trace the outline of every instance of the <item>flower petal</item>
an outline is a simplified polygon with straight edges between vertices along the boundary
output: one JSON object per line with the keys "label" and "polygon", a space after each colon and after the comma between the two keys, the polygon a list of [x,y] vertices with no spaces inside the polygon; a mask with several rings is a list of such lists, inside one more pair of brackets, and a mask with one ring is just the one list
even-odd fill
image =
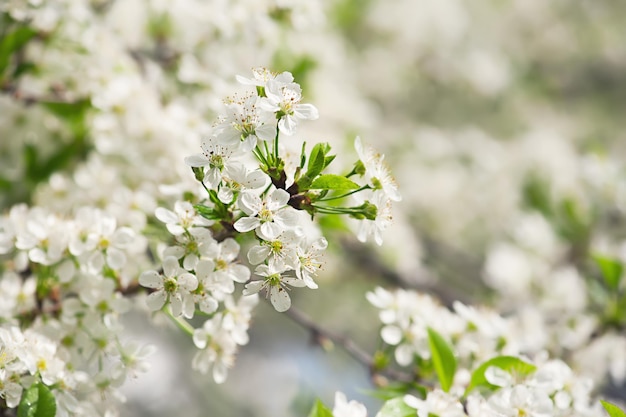
{"label": "flower petal", "polygon": [[291,301],[287,291],[283,288],[279,286],[273,286],[270,290],[270,300],[276,311],[283,312],[289,309],[291,305]]}
{"label": "flower petal", "polygon": [[155,311],[160,310],[166,302],[167,297],[164,291],[160,290],[152,293],[148,295],[146,299],[146,303],[150,310]]}
{"label": "flower petal", "polygon": [[253,230],[259,226],[261,222],[258,218],[254,217],[242,217],[234,223],[233,227],[238,231],[244,233]]}

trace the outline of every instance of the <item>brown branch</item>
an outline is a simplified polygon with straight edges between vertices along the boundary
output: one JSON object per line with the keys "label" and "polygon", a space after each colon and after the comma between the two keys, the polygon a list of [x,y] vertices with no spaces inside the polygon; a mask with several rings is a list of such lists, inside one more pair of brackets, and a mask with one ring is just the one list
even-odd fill
{"label": "brown branch", "polygon": [[389,368],[380,369],[376,364],[374,357],[364,350],[352,340],[344,335],[333,332],[319,325],[306,315],[293,307],[283,313],[294,322],[310,332],[312,341],[316,344],[323,347],[328,345],[328,341],[343,348],[352,358],[367,368],[373,381],[377,385],[387,385],[389,379],[394,381],[407,383],[412,382],[419,383],[420,385],[429,386],[427,382],[420,380],[418,376],[398,370]]}

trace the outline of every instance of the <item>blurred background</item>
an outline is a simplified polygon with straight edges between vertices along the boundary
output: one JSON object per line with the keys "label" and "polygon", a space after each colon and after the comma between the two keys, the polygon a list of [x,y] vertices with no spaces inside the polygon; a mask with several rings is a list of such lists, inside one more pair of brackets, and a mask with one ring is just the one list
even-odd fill
{"label": "blurred background", "polygon": [[[586,315],[597,313],[603,296],[593,296],[598,271],[589,261],[590,254],[600,252],[625,259],[624,111],[626,101],[626,3],[607,0],[393,0],[262,0],[5,1],[0,2],[4,50],[0,46],[0,209],[24,202],[67,213],[82,205],[95,205],[120,214],[120,223],[150,230],[155,206],[169,207],[185,191],[195,189],[193,175],[183,163],[184,156],[197,152],[201,134],[221,111],[222,98],[237,89],[235,74],[247,76],[253,66],[291,72],[303,88],[305,100],[319,108],[320,120],[302,125],[297,136],[307,141],[331,143],[345,169],[357,158],[352,146],[356,135],[385,155],[404,199],[394,207],[394,224],[381,247],[360,244],[345,230],[326,229],[331,246],[316,291],[292,291],[293,305],[324,327],[348,336],[372,354],[379,346],[377,313],[364,297],[377,286],[410,288],[428,292],[449,307],[453,300],[489,305],[515,317],[546,337],[542,348],[571,359],[578,371],[593,374],[603,393],[624,399],[626,349],[610,353],[607,346],[626,346],[623,324],[599,328],[613,338],[603,344],[580,328]],[[381,403],[367,393],[373,389],[369,373],[340,347],[319,347],[308,332],[261,301],[251,328],[251,341],[241,351],[225,385],[218,385],[189,369],[195,349],[188,338],[165,323],[155,328],[144,312],[128,317],[128,332],[160,347],[149,372],[129,382],[124,390],[129,400],[122,415],[303,416],[317,396],[330,405],[337,389],[377,410]],[[581,337],[565,344],[558,320]],[[572,295],[581,289],[583,301],[573,306]],[[562,270],[576,271],[563,279]]]}

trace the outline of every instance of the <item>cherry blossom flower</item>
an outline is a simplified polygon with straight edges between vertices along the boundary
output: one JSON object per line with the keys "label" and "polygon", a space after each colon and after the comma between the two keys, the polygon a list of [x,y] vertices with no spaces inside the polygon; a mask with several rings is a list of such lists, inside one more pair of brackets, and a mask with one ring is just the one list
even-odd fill
{"label": "cherry blossom flower", "polygon": [[357,135],[354,145],[360,160],[365,169],[364,175],[368,181],[369,185],[376,190],[382,190],[388,199],[395,201],[401,201],[401,196],[398,190],[397,185],[388,168],[384,161],[384,155],[377,153],[372,147],[364,147],[361,140]]}
{"label": "cherry blossom flower", "polygon": [[255,294],[264,289],[269,296],[271,303],[278,312],[283,312],[289,309],[291,305],[291,300],[287,292],[288,286],[299,287],[304,287],[306,284],[300,279],[291,277],[283,276],[284,270],[273,268],[267,265],[260,265],[255,269],[255,274],[265,278],[263,280],[253,281],[247,284],[242,294],[247,295]]}
{"label": "cherry blossom flower", "polygon": [[139,282],[142,286],[156,290],[148,296],[146,301],[150,309],[154,311],[160,310],[168,301],[171,307],[172,314],[177,317],[183,315],[188,318],[194,317],[193,316],[195,306],[192,295],[189,293],[198,287],[198,281],[195,275],[187,272],[179,266],[177,258],[168,255],[163,261],[163,275],[153,270],[143,272],[139,278]]}
{"label": "cherry blossom flower", "polygon": [[265,141],[272,141],[275,137],[277,132],[276,119],[274,113],[260,109],[257,104],[260,97],[255,95],[251,95],[243,99],[231,98],[227,103],[227,115],[216,127],[218,142],[228,145],[242,145],[242,150],[249,151],[255,148],[258,140]]}
{"label": "cherry blossom flower", "polygon": [[290,136],[295,134],[298,122],[298,120],[314,120],[320,117],[317,108],[311,104],[301,104],[302,94],[300,86],[296,83],[292,82],[286,83],[274,79],[268,81],[265,88],[266,97],[262,98],[259,104],[260,108],[277,114],[279,118],[278,125],[279,130],[286,135]]}
{"label": "cherry blossom flower", "polygon": [[223,143],[213,136],[203,139],[201,145],[202,153],[189,156],[185,158],[185,163],[192,167],[207,167],[204,176],[203,181],[209,188],[217,190],[222,178],[222,173],[236,158],[240,157],[243,153],[239,146],[239,143]]}
{"label": "cherry blossom flower", "polygon": [[195,355],[192,361],[192,368],[203,374],[208,373],[212,368],[212,376],[216,383],[221,384],[226,380],[228,369],[233,365],[237,348],[237,344],[228,330],[224,329],[222,325],[222,315],[218,314],[211,319],[206,321],[202,327],[194,330],[193,335],[193,341],[195,345],[199,350]]}
{"label": "cherry blossom flower", "polygon": [[177,236],[182,234],[187,230],[195,226],[209,226],[213,224],[213,222],[198,215],[192,204],[187,201],[177,201],[173,212],[167,209],[160,207],[155,210],[156,218],[165,223],[168,230],[172,235]]}
{"label": "cherry blossom flower", "polygon": [[254,230],[259,237],[265,240],[273,240],[289,227],[294,227],[297,223],[297,215],[292,207],[286,205],[290,197],[288,192],[282,189],[276,189],[263,200],[254,193],[245,191],[241,193],[238,202],[240,208],[246,215],[235,222],[234,227],[236,230],[243,233],[249,231]]}
{"label": "cherry blossom flower", "polygon": [[354,400],[348,402],[346,396],[341,392],[335,392],[335,402],[333,410],[333,417],[367,417],[367,410],[364,405]]}

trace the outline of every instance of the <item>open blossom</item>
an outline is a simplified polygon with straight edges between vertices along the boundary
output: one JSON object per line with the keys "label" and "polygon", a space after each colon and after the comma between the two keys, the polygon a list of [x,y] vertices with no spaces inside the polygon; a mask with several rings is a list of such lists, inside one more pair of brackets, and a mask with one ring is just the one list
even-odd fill
{"label": "open blossom", "polygon": [[237,81],[242,84],[245,85],[264,87],[267,85],[268,81],[273,80],[285,84],[290,83],[294,81],[292,74],[288,72],[284,72],[277,74],[272,72],[266,68],[262,67],[257,67],[252,69],[253,78],[248,78],[238,75],[236,77]]}
{"label": "open blossom", "polygon": [[160,207],[155,210],[155,216],[161,221],[166,224],[167,229],[172,235],[177,236],[182,234],[187,230],[195,226],[209,226],[213,223],[199,215],[198,215],[192,204],[187,201],[177,201],[175,204],[175,209],[173,211]]}
{"label": "open blossom", "polygon": [[418,417],[427,417],[434,415],[441,417],[466,417],[463,407],[458,398],[438,389],[429,392],[425,400],[419,399],[411,395],[406,395],[404,398],[405,403],[412,408],[416,409]]}
{"label": "open blossom", "polygon": [[237,163],[227,165],[222,175],[222,183],[219,188],[218,195],[219,200],[226,204],[231,204],[236,194],[245,190],[254,190],[265,187],[270,183],[270,177],[259,169],[254,170],[250,170],[243,164]]}
{"label": "open blossom", "polygon": [[290,197],[288,192],[282,189],[275,189],[272,193],[267,196],[265,200],[261,200],[259,196],[252,192],[242,192],[238,201],[240,209],[248,215],[236,221],[233,227],[238,231],[243,233],[254,230],[259,237],[265,240],[273,240],[289,227],[294,227],[297,222],[297,214],[293,208],[287,205]]}
{"label": "open blossom", "polygon": [[382,190],[389,200],[400,201],[401,196],[398,190],[397,185],[388,168],[384,161],[384,155],[380,154],[370,147],[364,147],[361,140],[357,135],[354,145],[360,160],[365,170],[364,175],[368,181],[369,185],[376,190]]}
{"label": "open blossom", "polygon": [[292,277],[283,276],[284,269],[280,269],[266,265],[260,265],[255,269],[255,274],[265,278],[264,279],[248,283],[245,287],[243,294],[248,295],[255,294],[264,289],[269,296],[270,300],[276,311],[281,312],[288,310],[291,305],[291,300],[288,294],[288,286],[303,287],[306,285],[302,280]]}
{"label": "open blossom", "polygon": [[379,247],[383,243],[382,232],[390,226],[392,221],[391,206],[391,202],[383,192],[379,191],[370,191],[368,190],[357,197],[360,199],[365,199],[369,197],[367,201],[375,206],[377,210],[375,220],[364,219],[359,221],[357,236],[358,240],[365,243],[371,236]]}
{"label": "open blossom", "polygon": [[295,133],[297,126],[298,120],[314,120],[320,117],[317,108],[311,104],[301,104],[302,94],[301,88],[296,82],[282,82],[276,79],[272,79],[267,82],[265,89],[266,97],[262,98],[259,106],[265,110],[276,113],[280,116],[278,123],[279,130],[286,135],[290,136]]}
{"label": "open blossom", "polygon": [[198,279],[192,274],[187,272],[179,266],[178,261],[175,257],[169,256],[164,259],[163,264],[163,275],[153,270],[143,272],[139,278],[139,282],[142,286],[156,290],[147,297],[147,303],[150,309],[154,311],[161,309],[169,301],[174,316],[179,316],[182,314],[188,318],[193,317],[195,306],[193,298],[190,292],[196,289],[198,285]]}
{"label": "open blossom", "polygon": [[312,280],[322,266],[322,262],[319,260],[321,252],[327,248],[328,244],[325,238],[322,237],[317,239],[309,245],[307,246],[304,239],[296,248],[296,255],[294,258],[293,268],[295,268],[296,276],[304,281],[307,287],[314,289],[318,288],[318,285]]}
{"label": "open blossom", "polygon": [[346,396],[341,392],[336,392],[335,397],[335,404],[333,410],[333,417],[367,417],[367,410],[364,405],[354,400],[348,402]]}
{"label": "open blossom", "polygon": [[194,357],[192,361],[192,368],[204,374],[208,373],[211,369],[215,382],[219,384],[226,380],[228,369],[233,365],[237,348],[237,344],[228,330],[223,327],[222,314],[218,314],[211,319],[206,321],[201,328],[194,330],[193,337],[193,342],[199,350]]}
{"label": "open blossom", "polygon": [[260,97],[255,95],[251,95],[243,99],[231,98],[227,104],[227,114],[216,127],[218,140],[222,143],[228,145],[238,145],[242,142],[242,149],[248,151],[255,148],[258,140],[265,141],[270,141],[274,139],[277,131],[275,113],[260,109],[257,104]]}
{"label": "open blossom", "polygon": [[216,137],[213,136],[203,139],[201,145],[202,153],[189,156],[185,158],[185,163],[192,167],[206,167],[203,181],[210,189],[217,189],[222,179],[222,172],[238,157],[242,155],[242,151],[239,147],[239,143],[229,144],[223,144],[218,141]]}

